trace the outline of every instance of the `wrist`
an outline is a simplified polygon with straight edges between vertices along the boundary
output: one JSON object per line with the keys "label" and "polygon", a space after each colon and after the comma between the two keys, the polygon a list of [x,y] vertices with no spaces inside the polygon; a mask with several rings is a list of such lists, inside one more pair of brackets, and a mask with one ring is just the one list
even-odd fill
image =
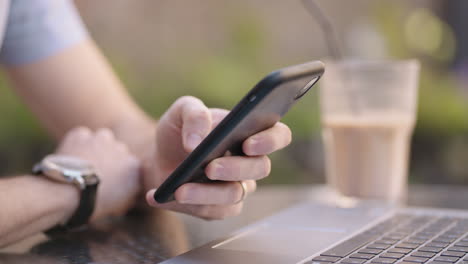
{"label": "wrist", "polygon": [[[51,154],[44,158],[33,167],[33,173],[39,175],[55,183],[59,186],[68,185],[68,190],[73,187],[79,194],[78,204],[70,218],[68,209],[73,207],[67,205],[73,204],[74,198],[70,197],[72,203],[61,204],[63,209],[62,219],[70,219],[61,223],[47,231],[50,236],[58,232],[62,232],[83,226],[87,224],[91,215],[94,211],[96,199],[97,188],[99,184],[99,179],[95,173],[93,166],[90,162],[71,156],[55,154]],[[70,191],[64,193],[65,189],[62,187],[62,192],[58,191],[63,196],[58,196],[60,200],[65,200]]]}
{"label": "wrist", "polygon": [[60,193],[60,197],[62,201],[60,205],[61,209],[60,221],[56,224],[63,224],[67,223],[77,209],[79,205],[80,197],[80,192],[76,186],[74,186],[62,183],[56,183],[52,182],[57,190],[57,194]]}
{"label": "wrist", "polygon": [[47,193],[52,194],[47,196],[46,202],[50,205],[53,205],[48,209],[51,210],[50,214],[54,216],[47,229],[57,225],[58,224],[62,224],[67,222],[79,206],[80,192],[77,187],[68,184],[56,182],[50,180],[45,178],[34,176],[29,176],[28,180],[36,182],[37,188],[38,193]]}

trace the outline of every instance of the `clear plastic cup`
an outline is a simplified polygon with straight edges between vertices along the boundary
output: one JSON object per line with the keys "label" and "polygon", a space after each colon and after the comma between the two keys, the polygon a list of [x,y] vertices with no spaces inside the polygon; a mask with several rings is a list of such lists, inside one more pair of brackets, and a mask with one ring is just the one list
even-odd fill
{"label": "clear plastic cup", "polygon": [[325,153],[327,183],[340,194],[349,197],[383,200],[387,202],[401,204],[406,200],[408,165],[411,135],[415,124],[416,117],[419,64],[418,60],[388,61],[343,60],[345,61],[328,61],[321,85],[320,93],[321,115]]}

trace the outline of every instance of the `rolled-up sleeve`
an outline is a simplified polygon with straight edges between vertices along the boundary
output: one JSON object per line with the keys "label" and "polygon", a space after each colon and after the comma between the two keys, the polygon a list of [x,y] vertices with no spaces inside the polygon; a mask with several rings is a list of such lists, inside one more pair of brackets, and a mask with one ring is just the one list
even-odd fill
{"label": "rolled-up sleeve", "polygon": [[72,1],[68,0],[12,0],[10,6],[10,10],[3,42],[0,52],[0,63],[7,65],[19,65],[34,62],[55,54],[85,39],[88,35],[84,25]]}

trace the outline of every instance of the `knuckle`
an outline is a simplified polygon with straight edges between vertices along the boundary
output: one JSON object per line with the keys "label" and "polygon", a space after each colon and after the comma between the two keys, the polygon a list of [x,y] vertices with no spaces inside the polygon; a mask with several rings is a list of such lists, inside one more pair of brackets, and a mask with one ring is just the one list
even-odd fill
{"label": "knuckle", "polygon": [[196,215],[201,218],[208,221],[218,220],[222,220],[228,218],[226,217],[230,217],[238,215],[241,213],[243,207],[243,203],[241,202],[239,203],[234,205],[226,206],[203,206],[199,208]]}
{"label": "knuckle", "polygon": [[212,180],[217,180],[216,169],[216,164],[214,162],[210,162],[205,169],[205,173],[208,178]]}
{"label": "knuckle", "polygon": [[92,133],[90,129],[86,127],[82,126],[71,129],[68,133],[68,134],[73,135],[90,135]]}
{"label": "knuckle", "polygon": [[106,139],[114,139],[114,135],[112,131],[108,128],[99,128],[96,132],[95,134],[97,138]]}
{"label": "knuckle", "polygon": [[201,207],[199,212],[202,217],[210,221],[217,220],[221,220],[226,218],[228,213],[225,206],[205,206]]}
{"label": "knuckle", "polygon": [[77,127],[72,129],[66,134],[65,138],[68,140],[73,139],[86,139],[90,137],[91,137],[92,133],[90,129],[86,127]]}
{"label": "knuckle", "polygon": [[188,113],[186,120],[189,122],[198,122],[206,120],[208,120],[210,116],[208,109],[198,109]]}
{"label": "knuckle", "polygon": [[202,206],[198,208],[198,210],[197,215],[206,220],[215,220],[220,219],[216,217],[218,216],[217,210],[213,210],[210,206]]}
{"label": "knuckle", "polygon": [[196,103],[201,103],[201,100],[193,96],[187,95],[183,96],[182,96],[176,100],[174,104],[179,105],[183,105],[190,104],[195,102]]}
{"label": "knuckle", "polygon": [[186,199],[191,191],[191,189],[189,185],[182,185],[175,191],[174,196],[176,200],[176,201],[180,202],[186,200]]}
{"label": "knuckle", "polygon": [[229,196],[227,197],[232,197],[230,200],[231,203],[236,203],[242,199],[243,193],[243,189],[241,185],[237,182],[233,182],[233,184],[231,184],[231,188],[229,188]]}

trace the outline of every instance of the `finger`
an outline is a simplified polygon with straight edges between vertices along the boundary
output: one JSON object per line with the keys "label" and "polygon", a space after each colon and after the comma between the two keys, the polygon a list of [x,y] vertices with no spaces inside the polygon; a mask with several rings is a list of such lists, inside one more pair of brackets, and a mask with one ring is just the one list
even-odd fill
{"label": "finger", "polygon": [[253,180],[258,180],[264,178],[270,174],[271,168],[271,163],[270,159],[266,156],[243,157],[239,156],[226,156],[214,160],[208,164],[205,170],[205,173],[209,179],[216,180],[228,181]]}
{"label": "finger", "polygon": [[182,135],[182,139],[184,148],[187,152],[191,152],[208,134],[211,130],[212,123],[211,116],[209,109],[204,105],[202,101],[196,98],[192,97],[183,97],[181,105]]}
{"label": "finger", "polygon": [[227,206],[213,205],[197,206],[199,207],[195,209],[195,215],[206,220],[220,220],[224,219],[228,217],[236,216],[240,214],[242,210],[243,206],[243,202]]}
{"label": "finger", "polygon": [[[238,182],[217,182],[215,183],[188,183],[181,186],[175,191],[175,197],[178,202],[182,204],[214,205],[226,205],[238,203],[240,201],[245,198],[245,194],[252,192],[250,188],[255,187],[247,183],[243,186]],[[246,187],[244,195],[244,186]]]}
{"label": "finger", "polygon": [[278,122],[272,127],[268,129],[258,133],[250,137],[244,141],[243,146],[243,150],[246,155],[252,156],[263,155],[267,155],[275,151],[283,148],[290,144],[292,137],[292,133],[288,126],[282,123]]}
{"label": "finger", "polygon": [[237,204],[229,205],[201,205],[181,204],[176,201],[161,204],[156,202],[153,197],[156,190],[154,189],[146,192],[146,198],[147,202],[150,206],[165,209],[187,214],[198,217],[208,220],[223,219],[227,217],[238,215],[241,211],[243,206],[242,202]]}
{"label": "finger", "polygon": [[229,111],[224,109],[214,108],[210,108],[210,110],[212,118],[212,129],[213,129],[228,115]]}
{"label": "finger", "polygon": [[257,185],[255,180],[244,180],[246,181],[242,181],[247,185],[247,194],[252,193],[256,191]]}
{"label": "finger", "polygon": [[82,142],[91,138],[92,132],[89,128],[85,127],[77,127],[72,129],[68,132],[66,134],[62,140],[58,148],[58,152],[60,152],[67,148],[68,146],[77,144],[75,143],[78,142]]}
{"label": "finger", "polygon": [[65,136],[64,141],[75,140],[80,141],[78,140],[88,139],[91,137],[92,133],[92,132],[89,128],[85,127],[78,127],[70,130]]}
{"label": "finger", "polygon": [[115,137],[113,133],[110,129],[106,128],[99,128],[95,133],[95,139],[99,141],[114,141],[115,139]]}

